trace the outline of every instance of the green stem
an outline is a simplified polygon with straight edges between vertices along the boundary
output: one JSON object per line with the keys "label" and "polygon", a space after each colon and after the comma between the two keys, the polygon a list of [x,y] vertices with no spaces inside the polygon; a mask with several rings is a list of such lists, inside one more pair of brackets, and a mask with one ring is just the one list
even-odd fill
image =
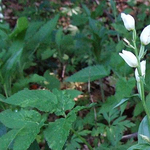
{"label": "green stem", "polygon": [[148,120],[148,123],[150,127],[150,114],[146,105],[146,104],[145,100],[142,100],[142,103],[147,116]]}
{"label": "green stem", "polygon": [[148,120],[149,126],[150,124],[150,112],[146,105],[145,94],[144,90],[144,86],[143,79],[140,78],[140,84],[141,96],[140,94],[141,98],[142,104],[146,113]]}
{"label": "green stem", "polygon": [[140,51],[138,56],[138,52],[136,44],[136,31],[134,28],[133,33],[133,44],[135,49],[133,50],[135,50],[135,54],[138,62],[138,67],[137,68],[140,79],[139,84],[138,82],[139,86],[139,90],[141,90],[139,92],[143,106],[145,111],[148,118],[149,126],[150,124],[150,111],[148,111],[148,109],[146,105],[145,95],[144,86],[144,79],[142,75],[141,67],[140,63],[141,55],[141,51],[143,54],[144,48],[144,46],[141,46]]}
{"label": "green stem", "polygon": [[135,54],[138,62],[138,67],[137,67],[140,78],[142,75],[141,71],[140,60],[138,54],[138,52],[136,44],[136,30],[134,28],[133,33],[133,42]]}
{"label": "green stem", "polygon": [[141,44],[139,55],[139,59],[143,58],[145,53],[144,50],[144,46],[145,45]]}
{"label": "green stem", "polygon": [[136,44],[136,30],[134,28],[133,33],[133,42],[135,54],[138,60],[138,52]]}
{"label": "green stem", "polygon": [[81,141],[87,145],[90,150],[94,150],[93,149],[87,141],[83,138],[73,129],[70,130],[81,140]]}

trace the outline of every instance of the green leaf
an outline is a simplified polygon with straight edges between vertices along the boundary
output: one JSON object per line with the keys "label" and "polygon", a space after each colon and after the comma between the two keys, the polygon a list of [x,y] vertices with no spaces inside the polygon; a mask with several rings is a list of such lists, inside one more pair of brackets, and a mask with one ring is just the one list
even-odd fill
{"label": "green leaf", "polygon": [[17,24],[14,30],[11,34],[10,36],[11,38],[15,36],[20,33],[26,29],[27,29],[28,25],[28,21],[26,17],[22,17],[17,20]]}
{"label": "green leaf", "polygon": [[20,79],[19,81],[14,84],[12,89],[13,93],[15,93],[20,90],[22,90],[26,87],[28,87],[29,83],[37,83],[42,84],[40,83],[44,82],[45,78],[42,76],[37,75],[39,74],[34,74],[32,75],[27,78]]}
{"label": "green leaf", "polygon": [[[150,95],[149,93],[146,97],[146,102],[147,108],[150,108]],[[149,113],[150,115],[150,109],[148,109]]]}
{"label": "green leaf", "polygon": [[44,51],[41,55],[43,61],[44,60],[50,58],[56,51],[56,49],[51,50],[49,47],[48,49]]}
{"label": "green leaf", "polygon": [[18,134],[15,138],[14,141],[13,150],[26,150],[31,144],[35,139],[37,135],[40,131],[40,128],[36,125],[30,125],[30,126],[26,128],[26,127],[23,128],[18,130]]}
{"label": "green leaf", "polygon": [[73,99],[75,98],[83,92],[77,90],[67,89],[68,90],[64,90],[66,94],[70,95],[70,98]]}
{"label": "green leaf", "polygon": [[73,100],[74,96],[75,95],[71,95],[73,94],[68,92],[70,91],[63,90],[65,91],[59,91],[56,89],[54,89],[53,92],[54,95],[55,93],[55,97],[56,95],[58,101],[57,108],[55,112],[56,115],[65,115],[65,111],[67,110],[71,110],[74,106],[75,105],[75,101]]}
{"label": "green leaf", "polygon": [[106,131],[107,137],[108,139],[111,144],[111,145],[116,146],[117,144],[120,140],[122,136],[122,132],[120,128],[112,126],[108,127],[106,127]]}
{"label": "green leaf", "polygon": [[7,110],[0,113],[0,121],[6,126],[13,129],[1,137],[0,138],[0,148],[1,150],[5,150],[9,148],[10,146],[13,147],[13,150],[27,150],[32,142],[34,141],[37,135],[40,131],[41,126],[43,126],[43,124],[40,124],[41,120],[41,115],[37,112],[33,110],[25,110],[15,111]]}
{"label": "green leaf", "polygon": [[123,104],[129,100],[130,100],[131,97],[139,96],[139,94],[135,94],[127,98],[123,98],[114,108],[118,107]]}
{"label": "green leaf", "polygon": [[24,108],[27,107],[36,108],[40,110],[41,111],[43,111],[53,113],[56,109],[57,99],[55,95],[49,91],[47,90],[23,90],[15,94],[8,98],[4,101],[3,102],[10,104],[19,106]]}
{"label": "green leaf", "polygon": [[148,142],[144,139],[143,139],[141,135],[147,136],[150,140],[150,126],[148,125],[148,121],[147,116],[145,116],[140,124],[138,132],[138,142],[139,144],[143,143],[141,144],[146,143]]}
{"label": "green leaf", "polygon": [[0,138],[0,143],[1,141],[0,148],[2,150],[6,150],[11,146],[13,141],[18,133],[18,131],[19,130],[15,129],[10,131],[9,132],[1,137]]}
{"label": "green leaf", "polygon": [[66,54],[73,53],[69,50],[73,49],[74,43],[73,37],[70,35],[67,35],[63,36],[63,37],[61,41],[60,40],[61,44],[61,50],[64,55],[66,52]]}
{"label": "green leaf", "polygon": [[116,31],[121,34],[125,34],[124,35],[126,34],[126,30],[124,26],[124,25],[113,23],[112,26],[114,27],[115,31]]}
{"label": "green leaf", "polygon": [[44,86],[49,89],[52,90],[56,88],[56,89],[60,89],[60,82],[55,76],[51,75],[50,76],[50,71],[47,70],[44,74],[44,76],[46,80],[44,83]]}
{"label": "green leaf", "polygon": [[100,134],[104,134],[105,132],[106,125],[102,124],[103,123],[98,123],[97,125],[98,127],[92,129],[91,135],[94,136],[98,136]]}
{"label": "green leaf", "polygon": [[116,5],[116,4],[114,0],[110,0],[111,8],[112,8],[114,17],[116,17],[117,12]]}
{"label": "green leaf", "polygon": [[83,4],[82,5],[82,6],[87,15],[90,16],[91,14],[91,13],[87,6]]}
{"label": "green leaf", "polygon": [[6,125],[5,127],[0,121],[0,137],[6,133],[7,131]]}
{"label": "green leaf", "polygon": [[30,150],[40,150],[39,144],[38,144],[36,140],[30,145],[31,146],[27,149]]}
{"label": "green leaf", "polygon": [[136,105],[133,113],[134,117],[135,117],[141,114],[144,110],[142,103],[142,101],[139,101]]}
{"label": "green leaf", "polygon": [[85,15],[83,14],[79,14],[81,15],[73,15],[72,18],[73,25],[80,26],[81,25],[85,25],[88,21],[88,17]]}
{"label": "green leaf", "polygon": [[73,115],[68,118],[63,118],[59,119],[52,123],[49,123],[49,124],[48,128],[44,131],[44,135],[49,146],[52,150],[62,150],[63,147],[66,141],[73,123],[74,122],[76,118],[75,114]]}
{"label": "green leaf", "polygon": [[138,144],[134,145],[127,149],[128,150],[150,150],[150,145],[146,143],[142,143],[144,144]]}
{"label": "green leaf", "polygon": [[109,75],[110,72],[111,71],[103,66],[99,65],[94,65],[96,66],[90,66],[83,69],[76,73],[70,77],[65,80],[68,82],[84,82],[93,81],[104,77],[108,75]]}
{"label": "green leaf", "polygon": [[127,101],[129,100],[129,98],[125,98],[121,100],[114,108],[115,108],[121,105]]}
{"label": "green leaf", "polygon": [[67,116],[69,116],[73,114],[74,113],[76,113],[81,110],[85,109],[89,109],[94,106],[96,105],[96,103],[92,103],[88,106],[77,106],[70,111]]}
{"label": "green leaf", "polygon": [[55,39],[56,37],[55,41],[56,39],[56,43],[57,45],[59,49],[61,45],[62,35],[63,37],[63,32],[62,28],[59,28],[59,29],[56,34],[56,35]]}
{"label": "green leaf", "polygon": [[121,99],[131,97],[131,95],[132,91],[135,86],[135,78],[131,77],[133,78],[129,78],[128,80],[124,78],[119,78],[119,79],[116,85],[116,92],[115,96],[118,102],[120,102]]}
{"label": "green leaf", "polygon": [[116,100],[115,96],[111,96],[109,97],[108,97],[104,104],[102,106],[99,111],[99,113],[106,113],[112,111],[116,104]]}
{"label": "green leaf", "polygon": [[44,23],[45,22],[40,21],[36,21],[38,20],[34,21],[32,19],[32,22],[30,22],[29,26],[28,26],[25,37],[25,41],[31,40],[32,37],[35,36],[36,32],[38,32],[40,28]]}
{"label": "green leaf", "polygon": [[35,32],[34,36],[28,40],[28,42],[26,46],[27,46],[27,49],[30,49],[32,51],[42,42],[47,38],[49,38],[49,37],[54,29],[57,23],[59,16],[60,15],[56,15],[54,18],[47,22],[42,26],[40,28],[37,32]]}
{"label": "green leaf", "polygon": [[[124,98],[128,98],[130,97],[130,98],[134,96],[135,96],[137,95],[133,95],[131,96],[133,88],[135,87],[135,78],[131,77],[133,78],[129,78],[128,80],[125,78],[119,78],[118,82],[117,80],[116,89],[116,94],[115,92],[116,101],[122,104],[124,104],[120,107],[121,111],[121,115],[123,113],[125,109],[127,104],[126,101],[128,101],[124,99]],[[125,100],[123,100],[120,102],[121,99],[123,99]]]}
{"label": "green leaf", "polygon": [[[3,58],[5,63],[4,64],[2,67],[2,73],[5,78],[6,78],[12,75],[13,74],[11,73],[16,74],[14,73],[19,71],[16,69],[20,69],[17,67],[19,66],[22,53],[24,44],[22,40],[15,40],[10,47],[7,53],[6,52],[6,56]],[[7,78],[6,80],[8,80]]]}
{"label": "green leaf", "polygon": [[81,144],[79,143],[84,143],[75,135],[73,135],[70,140],[68,143],[67,141],[66,150],[72,150],[75,149],[73,150],[77,149],[81,149]]}
{"label": "green leaf", "polygon": [[41,115],[37,112],[33,110],[27,111],[28,110],[14,111],[7,109],[9,110],[6,110],[0,113],[0,120],[6,127],[11,128],[22,128],[22,127],[27,125],[29,126],[33,124],[37,124],[39,123],[41,119]]}
{"label": "green leaf", "polygon": [[17,22],[17,28],[20,32],[24,30],[28,27],[28,21],[26,17],[22,17],[18,19]]}
{"label": "green leaf", "polygon": [[[99,27],[98,29],[97,24],[98,23],[97,20],[90,18],[89,19],[89,25],[92,31],[92,33],[97,35],[99,31]],[[94,40],[93,42],[95,42]],[[100,51],[99,49],[98,51]]]}
{"label": "green leaf", "polygon": [[0,144],[0,149],[3,150],[7,150],[12,144],[13,146],[13,150],[27,150],[27,149],[30,145],[35,139],[40,130],[39,129],[36,125],[32,125],[28,128],[24,127],[20,129],[14,129],[10,131],[6,134],[1,137],[0,140],[1,146]]}

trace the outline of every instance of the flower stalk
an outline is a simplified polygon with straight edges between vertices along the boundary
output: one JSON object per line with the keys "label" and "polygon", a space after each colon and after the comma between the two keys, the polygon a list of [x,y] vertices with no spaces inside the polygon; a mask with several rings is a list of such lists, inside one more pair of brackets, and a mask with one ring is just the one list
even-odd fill
{"label": "flower stalk", "polygon": [[[148,118],[149,126],[150,124],[150,114],[146,105],[145,94],[144,85],[145,81],[144,83],[145,72],[143,76],[142,71],[142,67],[140,61],[141,57],[140,57],[144,51],[145,48],[143,44],[141,44],[141,46],[139,54],[138,55],[138,50],[136,44],[136,30],[133,30],[133,43],[136,56],[138,62],[137,73],[138,71],[139,80],[137,80],[137,82],[138,92],[139,92],[142,103],[143,106],[145,111]],[[146,66],[146,63],[145,64]]]}
{"label": "flower stalk", "polygon": [[[119,53],[119,54],[125,61],[130,67],[132,67],[136,68],[135,71],[135,75],[137,83],[138,92],[140,96],[141,101],[147,116],[149,125],[150,125],[150,112],[146,104],[145,93],[144,89],[145,79],[146,62],[145,60],[141,61],[141,60],[144,56],[146,54],[145,49],[145,45],[149,44],[150,42],[150,25],[146,26],[143,30],[140,36],[141,44],[141,46],[139,52],[136,43],[137,36],[136,31],[134,25],[134,21],[132,16],[131,15],[127,15],[123,13],[122,12],[121,17],[124,23],[125,28],[129,31],[132,31],[132,38],[133,45],[131,45],[129,41],[126,38],[125,42],[128,42],[129,47],[133,49],[135,54],[135,55],[132,53],[128,51],[127,51],[124,53]],[[128,57],[127,55],[128,52]]]}

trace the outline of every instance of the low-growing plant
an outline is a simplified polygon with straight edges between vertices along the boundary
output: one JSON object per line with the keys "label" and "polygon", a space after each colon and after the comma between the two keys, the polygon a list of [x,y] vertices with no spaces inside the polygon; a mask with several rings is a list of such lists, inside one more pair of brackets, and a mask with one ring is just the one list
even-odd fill
{"label": "low-growing plant", "polygon": [[[89,9],[91,5],[85,5],[83,1],[78,0],[70,5],[60,7],[60,3],[51,2],[47,0],[38,3],[36,9],[34,1],[26,3],[21,0],[18,3],[24,6],[23,12],[17,11],[14,13],[19,16],[15,28],[11,31],[9,25],[3,22],[0,25],[0,104],[0,150],[38,150],[42,149],[49,150],[71,150],[80,149],[101,150],[144,149],[148,150],[150,145],[149,113],[149,94],[147,94],[150,88],[148,84],[149,67],[148,62],[146,70],[146,58],[148,60],[145,47],[149,44],[149,25],[142,32],[139,41],[138,36],[138,32],[142,27],[143,23],[137,25],[137,32],[135,29],[135,21],[132,16],[122,13],[120,18],[117,10],[115,1],[95,1],[93,10]],[[61,26],[61,19],[65,17],[71,19],[68,27]],[[132,133],[138,131],[138,143],[132,139]],[[146,15],[142,18],[138,14],[139,20],[145,19]],[[120,39],[125,36],[124,44]],[[127,49],[118,54],[127,45]],[[132,68],[135,68],[135,79],[133,72]],[[127,3],[132,6],[134,5],[131,1]],[[125,28],[123,26],[121,19],[123,20]],[[130,67],[125,64],[123,58]],[[140,119],[146,114],[142,121]],[[113,92],[109,91],[110,86]],[[59,11],[59,15],[54,16]],[[136,90],[139,94],[134,94]],[[97,96],[94,95],[95,89]],[[138,46],[141,41],[141,47]],[[126,33],[126,29],[130,31]],[[127,12],[131,10],[126,9]],[[79,8],[78,4],[81,4]]]}

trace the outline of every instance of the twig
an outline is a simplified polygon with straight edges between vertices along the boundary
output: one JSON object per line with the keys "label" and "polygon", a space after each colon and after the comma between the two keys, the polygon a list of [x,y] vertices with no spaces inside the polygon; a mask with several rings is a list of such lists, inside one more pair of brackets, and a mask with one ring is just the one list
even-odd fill
{"label": "twig", "polygon": [[62,79],[64,79],[66,67],[66,64],[63,64],[62,77]]}
{"label": "twig", "polygon": [[99,80],[100,86],[100,90],[102,98],[102,102],[105,102],[105,96],[104,92],[102,79]]}
{"label": "twig", "polygon": [[[88,92],[90,96],[90,100],[93,104],[94,103],[93,96],[91,93],[91,87],[90,80],[89,78],[88,85]],[[95,126],[97,129],[97,114],[95,106],[93,107],[94,111],[94,116],[95,122]],[[99,138],[98,146],[100,146],[100,142],[101,143]]]}
{"label": "twig", "polygon": [[14,20],[18,19],[18,17],[14,17],[4,16],[3,18],[1,17],[0,19],[7,20],[11,20],[9,19]]}
{"label": "twig", "polygon": [[95,1],[97,5],[99,5],[99,1],[97,0],[93,0]]}
{"label": "twig", "polygon": [[136,133],[138,132],[127,135],[122,136],[121,141],[125,141],[132,138],[137,138],[138,133]]}
{"label": "twig", "polygon": [[[90,96],[90,100],[93,104],[94,103],[93,96],[91,93],[91,84],[89,79],[88,84],[88,92]],[[95,107],[94,108],[94,114],[95,122],[97,122],[97,113]]]}

